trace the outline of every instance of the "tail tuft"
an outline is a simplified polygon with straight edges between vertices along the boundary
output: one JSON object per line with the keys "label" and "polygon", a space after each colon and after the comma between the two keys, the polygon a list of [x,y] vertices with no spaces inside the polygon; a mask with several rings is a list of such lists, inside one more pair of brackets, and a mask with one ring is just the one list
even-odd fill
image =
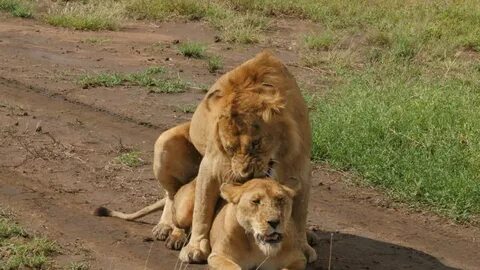
{"label": "tail tuft", "polygon": [[95,216],[106,217],[111,216],[111,212],[108,208],[104,207],[97,207],[99,208],[95,209],[94,214]]}

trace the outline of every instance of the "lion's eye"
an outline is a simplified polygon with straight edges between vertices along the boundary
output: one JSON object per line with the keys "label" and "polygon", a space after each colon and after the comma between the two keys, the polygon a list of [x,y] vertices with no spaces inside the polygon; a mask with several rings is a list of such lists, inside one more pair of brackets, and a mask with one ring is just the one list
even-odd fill
{"label": "lion's eye", "polygon": [[256,149],[260,144],[260,140],[255,140],[251,142],[251,147],[252,149]]}
{"label": "lion's eye", "polygon": [[260,199],[254,199],[256,200],[252,200],[252,204],[257,205],[261,204],[260,203]]}

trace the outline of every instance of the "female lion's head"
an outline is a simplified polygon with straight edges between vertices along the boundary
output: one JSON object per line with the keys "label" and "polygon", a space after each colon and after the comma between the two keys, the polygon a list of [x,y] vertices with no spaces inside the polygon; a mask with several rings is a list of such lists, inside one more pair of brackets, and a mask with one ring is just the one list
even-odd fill
{"label": "female lion's head", "polygon": [[258,247],[267,256],[271,256],[276,254],[280,250],[284,236],[289,233],[289,228],[288,224],[291,219],[292,204],[297,188],[293,189],[281,184],[273,179],[253,179],[248,181],[241,185],[235,184],[223,184],[221,188],[221,194],[224,199],[230,203],[234,204],[236,208],[236,218],[239,224],[244,228],[246,232],[252,234]]}

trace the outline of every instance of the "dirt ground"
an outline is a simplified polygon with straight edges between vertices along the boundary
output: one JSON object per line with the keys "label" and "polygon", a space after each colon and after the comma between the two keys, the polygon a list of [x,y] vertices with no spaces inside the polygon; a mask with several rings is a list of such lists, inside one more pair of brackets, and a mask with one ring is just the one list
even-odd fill
{"label": "dirt ground", "polygon": [[[93,269],[174,269],[177,259],[177,252],[166,249],[162,242],[151,241],[151,229],[160,216],[155,214],[137,223],[92,216],[92,210],[101,205],[126,211],[132,211],[157,200],[162,193],[151,171],[153,144],[157,136],[166,129],[190,118],[191,114],[182,112],[179,107],[198,103],[204,94],[196,85],[209,85],[221,74],[209,74],[204,60],[187,59],[177,54],[173,40],[199,40],[209,45],[209,51],[225,58],[225,72],[262,50],[260,46],[236,46],[214,42],[215,32],[203,23],[133,24],[118,32],[77,32],[46,26],[34,21],[8,18],[0,14],[0,207],[11,209],[22,226],[45,235],[59,243],[63,252],[55,257],[58,267],[72,261],[87,261]],[[394,204],[374,190],[352,184],[347,175],[319,165],[314,171],[309,224],[316,229],[321,241],[316,247],[320,259],[308,269],[328,269],[330,239],[333,235],[331,269],[480,269],[480,227],[458,225],[436,215],[411,209],[402,205]],[[104,71],[137,71],[153,65],[165,66],[194,85],[183,94],[153,94],[141,87],[126,87],[84,89],[74,82],[82,74]],[[300,81],[322,91],[329,87],[327,82],[322,82],[321,73],[296,66],[295,32],[290,29],[297,22],[286,22],[269,34],[278,40],[270,46],[286,63]],[[113,161],[126,146],[141,151],[144,165],[136,168],[122,167]],[[92,44],[85,41],[90,38],[102,38],[104,42]],[[189,265],[187,269],[204,269],[205,266]]]}

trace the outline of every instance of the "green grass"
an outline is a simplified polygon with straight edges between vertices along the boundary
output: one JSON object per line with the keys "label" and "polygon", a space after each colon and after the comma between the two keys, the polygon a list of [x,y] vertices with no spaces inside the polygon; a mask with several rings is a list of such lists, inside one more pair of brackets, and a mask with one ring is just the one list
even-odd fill
{"label": "green grass", "polygon": [[101,73],[103,74],[93,75],[85,75],[80,78],[79,83],[81,84],[82,88],[91,88],[103,86],[106,87],[111,87],[119,85],[123,85],[126,81],[126,77],[122,74],[118,73]]}
{"label": "green grass", "polygon": [[183,42],[185,43],[181,43],[178,47],[179,52],[186,57],[199,59],[205,57],[206,46],[200,43],[196,42]]}
{"label": "green grass", "polygon": [[185,113],[191,113],[195,112],[197,106],[193,104],[186,104],[184,105],[176,105],[174,111],[179,111]]}
{"label": "green grass", "polygon": [[90,268],[89,264],[85,262],[72,262],[67,265],[66,265],[64,269],[67,270],[89,270]]}
{"label": "green grass", "polygon": [[5,214],[0,214],[0,253],[1,269],[7,270],[31,268],[38,269],[48,268],[51,264],[51,255],[55,254],[58,249],[55,243],[44,238],[30,235],[22,228],[10,219]]}
{"label": "green grass", "polygon": [[218,56],[210,56],[208,60],[207,67],[209,71],[209,72],[214,73],[217,71],[222,69],[223,67],[223,61],[222,57]]}
{"label": "green grass", "polygon": [[[459,1],[449,0],[441,2],[435,1],[401,1],[379,0],[371,1],[367,3],[363,1],[323,0],[301,0],[297,1],[275,0],[256,1],[248,0],[228,0],[235,9],[253,12],[259,12],[267,16],[275,16],[282,15],[298,17],[312,20],[319,23],[324,27],[334,32],[340,32],[361,33],[366,31],[383,33],[386,37],[394,43],[399,42],[400,47],[405,46],[407,39],[408,46],[438,53],[449,52],[460,47],[472,48],[477,51],[480,47],[480,29],[478,25],[480,21],[480,2],[475,0]],[[407,58],[412,53],[407,52]]]}
{"label": "green grass", "polygon": [[234,43],[249,44],[258,43],[263,41],[262,35],[269,27],[269,20],[265,17],[257,13],[247,13],[243,14],[231,11],[232,10],[222,10],[220,9],[211,14],[216,14],[210,17],[210,21],[222,34],[223,40]]}
{"label": "green grass", "polygon": [[184,92],[188,84],[180,79],[171,77],[166,74],[168,72],[162,67],[150,67],[143,71],[135,73],[104,73],[92,75],[84,75],[80,77],[78,81],[82,88],[111,87],[122,85],[126,85],[148,87],[152,93],[175,93]]}
{"label": "green grass", "polygon": [[325,33],[313,35],[315,34],[307,35],[305,36],[304,41],[307,48],[314,50],[328,50],[332,48],[335,44],[336,41],[335,38],[331,32],[323,32]]}
{"label": "green grass", "polygon": [[314,159],[326,161],[343,170],[352,170],[357,172],[368,182],[386,189],[393,197],[404,201],[419,202],[432,207],[436,211],[449,215],[459,220],[466,220],[472,215],[480,215],[480,120],[480,91],[480,75],[472,72],[469,80],[460,80],[454,76],[450,78],[428,78],[419,76],[419,70],[409,65],[381,64],[356,73],[346,73],[347,81],[333,93],[320,100],[312,116],[314,145],[313,152]]}
{"label": "green grass", "polygon": [[15,0],[0,0],[0,11],[3,11],[8,12],[12,15],[16,17],[27,18],[32,18],[33,16],[33,8],[31,3],[25,1]]}
{"label": "green grass", "polygon": [[54,5],[44,17],[45,21],[51,25],[79,30],[90,30],[94,31],[103,30],[119,30],[122,19],[123,19],[124,7],[123,2],[109,0],[105,1],[97,0],[93,0],[86,3],[78,2],[73,2],[61,3]]}
{"label": "green grass", "polygon": [[123,165],[130,167],[136,167],[141,166],[144,162],[140,157],[140,152],[138,151],[133,150],[125,153],[123,153],[116,158],[116,161]]}

